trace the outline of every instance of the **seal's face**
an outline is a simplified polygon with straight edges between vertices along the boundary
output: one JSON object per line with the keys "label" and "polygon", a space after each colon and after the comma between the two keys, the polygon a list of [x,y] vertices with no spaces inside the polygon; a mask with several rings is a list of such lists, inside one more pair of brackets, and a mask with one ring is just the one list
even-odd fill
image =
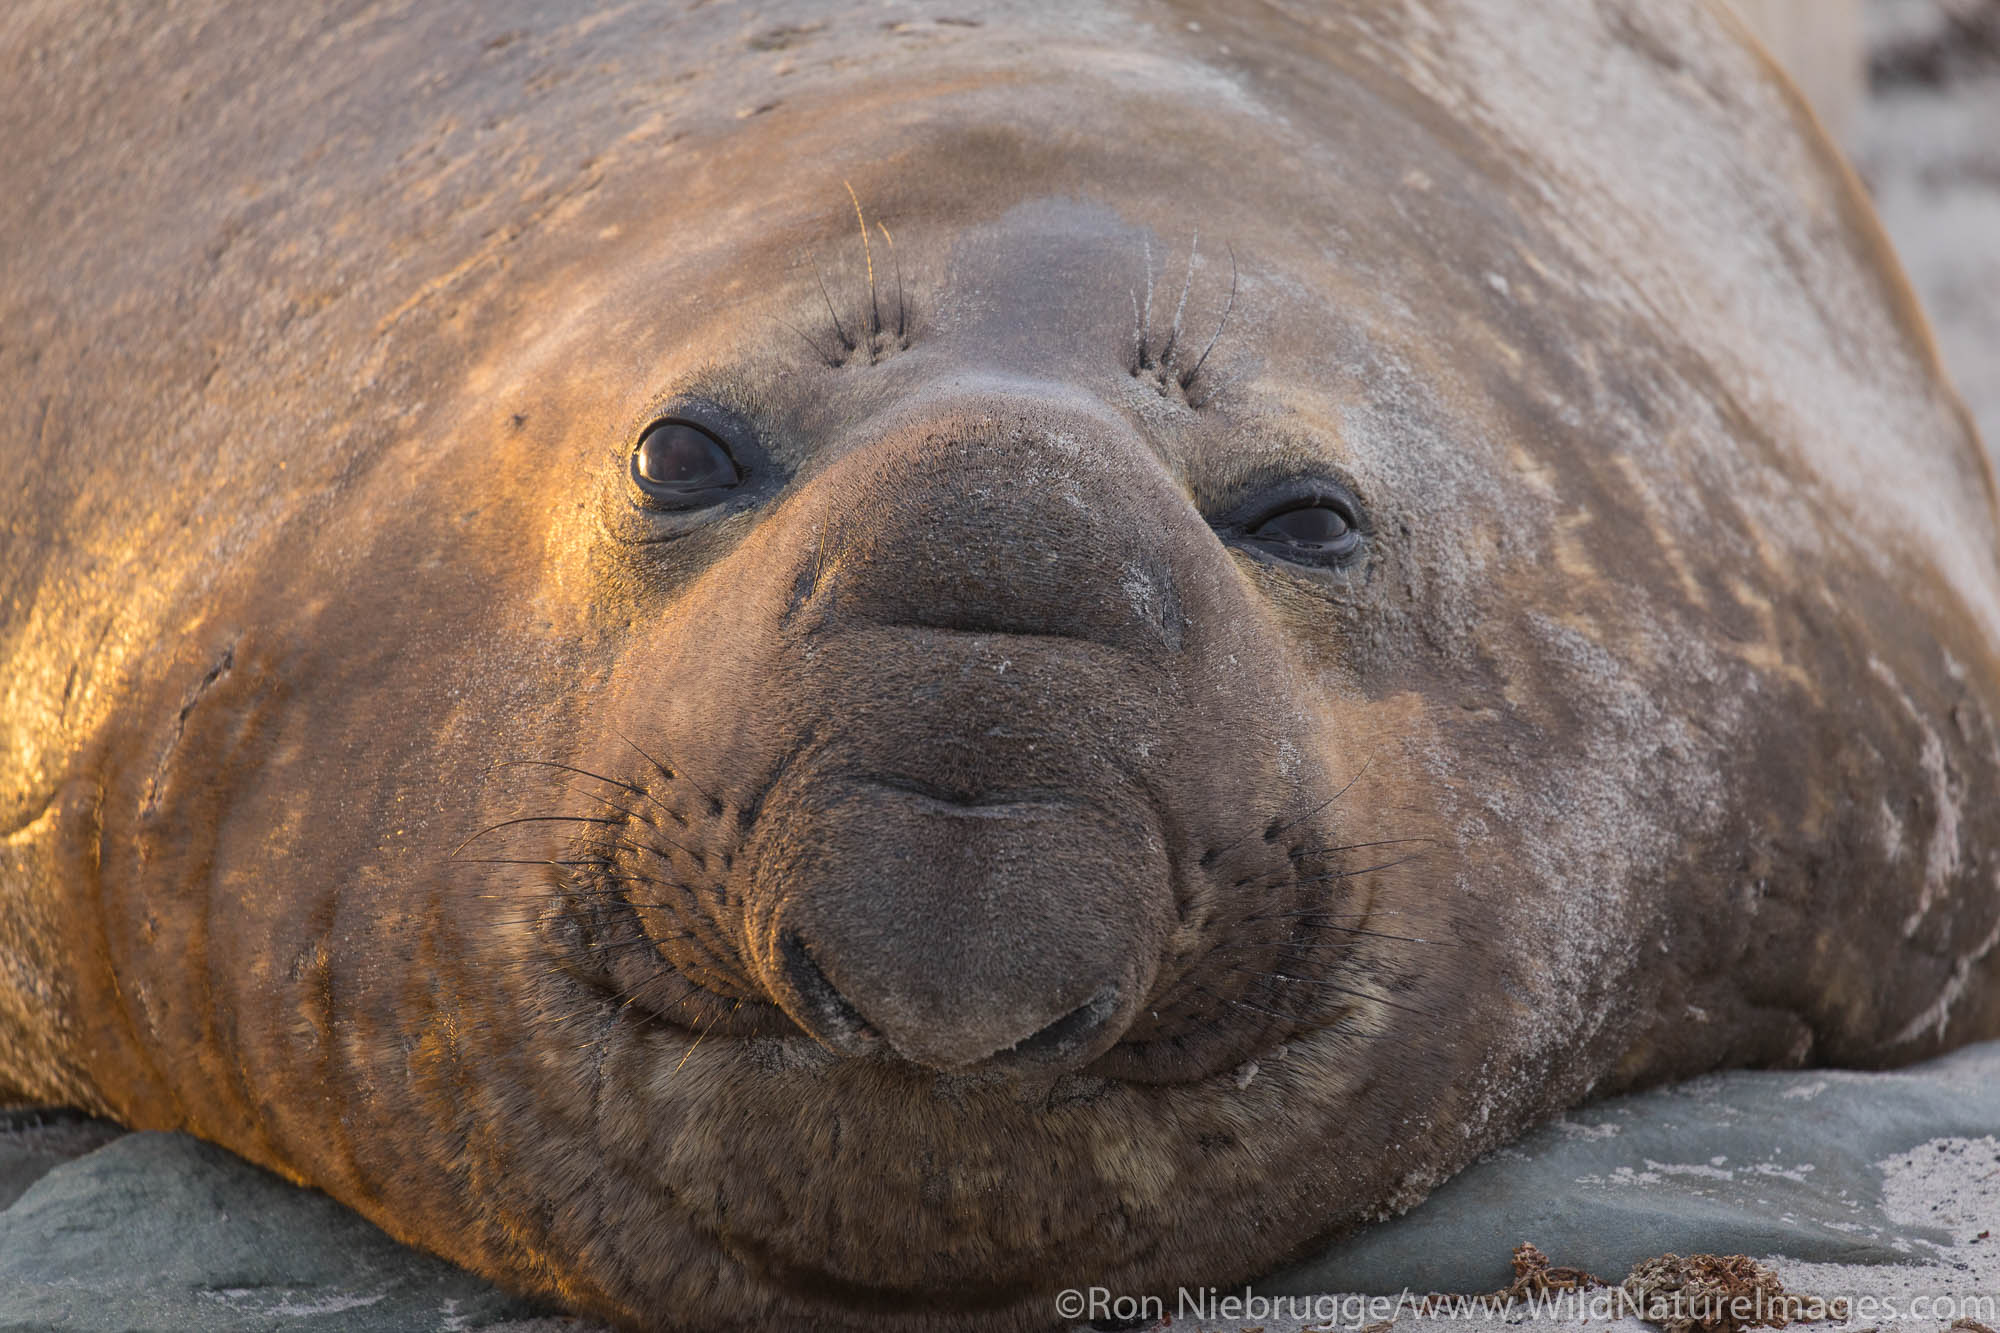
{"label": "seal's face", "polygon": [[[604,487],[606,559],[624,572],[643,622],[619,657],[587,768],[608,780],[565,906],[586,925],[577,965],[657,1020],[719,1037],[808,1035],[839,1056],[957,1074],[1012,1070],[1178,1082],[1214,1075],[1279,1039],[1293,1014],[1321,1023],[1340,1009],[1338,952],[1325,925],[1344,908],[1334,795],[1339,746],[1301,679],[1285,633],[1238,562],[1271,561],[1311,596],[1352,597],[1366,574],[1361,505],[1335,469],[1306,460],[1243,474],[1188,480],[1203,460],[1161,445],[1130,402],[1191,418],[1194,355],[1153,338],[1143,354],[1121,290],[1088,278],[1138,263],[1141,240],[1086,209],[1031,208],[960,243],[967,264],[914,331],[905,311],[853,313],[852,352],[831,325],[815,331],[847,365],[805,367],[749,400],[714,369],[674,387],[630,446],[631,482]],[[953,308],[965,286],[984,294],[979,309]]]}
{"label": "seal's face", "polygon": [[1407,933],[1375,919],[1375,874],[1420,844],[1407,809],[1396,837],[1360,775],[1369,741],[1317,683],[1294,619],[1354,617],[1367,602],[1376,526],[1351,476],[1328,454],[1279,439],[1245,450],[1209,407],[1231,355],[1227,262],[1162,274],[1157,240],[1098,206],[1041,200],[964,231],[915,286],[878,276],[875,309],[849,285],[830,310],[810,269],[771,305],[731,310],[753,351],[671,375],[595,453],[596,483],[568,535],[611,607],[617,647],[573,744],[524,758],[507,790],[529,802],[463,855],[525,861],[519,911],[493,923],[535,1008],[587,1032],[603,1061],[594,1142],[633,1203],[673,1198],[680,1223],[789,1286],[872,1303],[1004,1305],[1138,1210],[1155,1219],[1272,1155],[1286,1123],[1244,1121],[1241,1083],[1302,1033],[1329,1047],[1376,1038],[1405,978],[1361,944]]}

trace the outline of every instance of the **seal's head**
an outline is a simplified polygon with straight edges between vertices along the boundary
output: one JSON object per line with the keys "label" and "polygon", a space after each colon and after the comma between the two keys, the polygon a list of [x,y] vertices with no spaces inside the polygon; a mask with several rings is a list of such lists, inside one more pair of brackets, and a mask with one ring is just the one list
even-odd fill
{"label": "seal's head", "polygon": [[[0,925],[49,947],[0,1010],[60,1015],[0,1033],[0,1080],[228,1143],[464,1264],[634,1324],[993,1327],[1048,1324],[1060,1288],[1167,1289],[1265,1272],[1319,1234],[1411,1201],[1474,1155],[1581,1095],[1733,1063],[1904,1058],[1999,1020],[1991,881],[2000,757],[1993,720],[2000,591],[1986,478],[1851,186],[1724,21],[1691,2],[1543,5],[1349,3],[1203,16],[1168,29],[1060,4],[997,5],[986,25],[798,9],[797,22],[747,34],[728,5],[662,24],[644,7],[465,42],[466,19],[383,37],[363,65],[267,59],[245,116],[128,100],[185,80],[103,75],[118,113],[214,131],[163,147],[137,182],[116,154],[50,153],[57,199],[90,201],[97,250],[47,252],[77,292],[99,292],[91,393],[43,415],[68,517],[25,636],[18,711],[84,756],[69,787],[35,734],[7,855],[42,868]],[[213,198],[288,179],[213,234],[186,220],[179,182],[238,164]],[[174,335],[119,323],[135,305],[174,312]],[[46,68],[168,57],[141,43]],[[99,644],[80,674],[53,643]]]}
{"label": "seal's head", "polygon": [[1338,992],[1340,934],[1325,929],[1349,903],[1334,800],[1344,745],[1246,564],[1269,562],[1329,599],[1351,596],[1365,569],[1368,520],[1339,468],[1307,462],[1210,471],[1193,452],[1160,448],[1144,414],[1196,420],[1187,398],[1214,392],[1185,340],[1133,322],[1127,285],[1143,281],[1145,240],[1100,208],[1045,203],[1017,210],[960,238],[951,280],[912,329],[906,295],[886,321],[867,307],[778,344],[776,359],[805,363],[754,388],[736,367],[705,368],[674,386],[603,461],[603,560],[638,597],[581,765],[610,782],[555,902],[560,919],[582,923],[576,966],[660,1021],[720,1036],[812,1037],[839,1057],[886,1062],[900,1079],[1007,1071],[1180,1082],[1231,1069],[1301,1019],[1323,1024],[1349,1006]]}

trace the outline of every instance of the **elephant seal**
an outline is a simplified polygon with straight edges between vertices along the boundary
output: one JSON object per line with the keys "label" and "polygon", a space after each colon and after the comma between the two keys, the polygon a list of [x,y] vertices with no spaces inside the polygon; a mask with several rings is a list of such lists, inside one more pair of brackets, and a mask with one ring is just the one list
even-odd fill
{"label": "elephant seal", "polygon": [[18,5],[4,23],[5,734],[0,1076],[10,1095],[193,1132],[347,1202],[403,1240],[629,1327],[1038,1328],[1065,1286],[1140,1292],[1239,1279],[1418,1197],[1475,1155],[1578,1099],[1725,1066],[1899,1063],[2000,1028],[2000,593],[1993,480],[1867,205],[1795,95],[1725,14],[1692,0],[1352,0],[1330,5],[853,5],[279,7],[192,0],[156,8]]}

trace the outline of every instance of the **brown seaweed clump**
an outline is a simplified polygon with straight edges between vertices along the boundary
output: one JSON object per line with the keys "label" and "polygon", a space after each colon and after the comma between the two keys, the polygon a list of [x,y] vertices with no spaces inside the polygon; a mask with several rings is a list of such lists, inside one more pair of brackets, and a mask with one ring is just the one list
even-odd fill
{"label": "brown seaweed clump", "polygon": [[1793,1322],[1842,1317],[1841,1302],[1787,1292],[1774,1269],[1743,1255],[1722,1256],[1705,1254],[1684,1257],[1670,1253],[1638,1264],[1621,1285],[1632,1306],[1632,1313],[1670,1333],[1738,1333],[1744,1329],[1760,1327],[1782,1328]]}

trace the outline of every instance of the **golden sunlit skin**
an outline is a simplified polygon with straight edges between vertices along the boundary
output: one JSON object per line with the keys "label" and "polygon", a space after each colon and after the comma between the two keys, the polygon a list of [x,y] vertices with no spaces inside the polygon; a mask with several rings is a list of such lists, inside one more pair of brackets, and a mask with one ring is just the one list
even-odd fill
{"label": "golden sunlit skin", "polygon": [[0,18],[0,625],[0,1102],[56,1103],[199,1135],[346,1202],[406,1242],[628,1328],[1041,1329],[1063,1287],[1135,1293],[1241,1280],[1418,1198],[1475,1156],[1582,1098],[1733,1065],[1900,1064],[2000,1029],[2000,551],[1992,476],[1867,204],[1796,96],[1727,16],[1695,0],[689,6],[73,4],[45,2]]}

